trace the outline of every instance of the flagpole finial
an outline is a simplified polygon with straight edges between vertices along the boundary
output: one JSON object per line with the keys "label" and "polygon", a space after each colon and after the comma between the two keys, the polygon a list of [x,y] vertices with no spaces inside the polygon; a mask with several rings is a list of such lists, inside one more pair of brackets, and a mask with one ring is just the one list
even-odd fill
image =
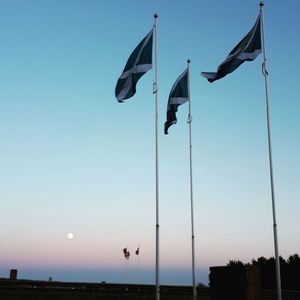
{"label": "flagpole finial", "polygon": [[262,1],[260,1],[259,6],[262,7],[264,6],[264,2]]}
{"label": "flagpole finial", "polygon": [[192,62],[191,61],[190,59],[187,59],[187,62],[188,64]]}
{"label": "flagpole finial", "polygon": [[158,14],[156,12],[154,15],[155,20],[156,19],[158,18]]}

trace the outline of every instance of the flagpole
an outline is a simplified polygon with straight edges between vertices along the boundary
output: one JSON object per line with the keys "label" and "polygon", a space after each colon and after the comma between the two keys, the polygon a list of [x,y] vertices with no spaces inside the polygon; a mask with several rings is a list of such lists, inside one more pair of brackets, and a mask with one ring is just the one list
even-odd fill
{"label": "flagpole", "polygon": [[189,67],[191,60],[189,59],[187,60],[188,70],[188,92],[189,108],[188,121],[187,121],[189,125],[189,145],[190,167],[190,189],[191,211],[191,229],[192,239],[191,237],[192,243],[192,271],[193,293],[193,300],[196,300],[197,298],[196,280],[195,277],[195,250],[194,223],[194,219],[193,198],[193,184],[192,163],[192,120],[191,109],[190,88],[190,65]]}
{"label": "flagpole", "polygon": [[156,144],[155,142],[156,162],[156,268],[155,272],[156,284],[156,300],[160,300],[160,281],[159,254],[159,175],[158,152],[158,88],[157,55],[157,22],[158,14],[154,14],[154,21],[155,43],[155,80],[153,93],[155,94],[155,136]]}
{"label": "flagpole", "polygon": [[276,278],[277,296],[277,300],[282,300],[281,289],[280,263],[279,256],[278,238],[277,231],[276,215],[275,202],[274,184],[273,171],[272,155],[271,138],[271,134],[270,119],[269,108],[268,85],[268,76],[266,60],[266,53],[264,35],[263,9],[264,4],[262,0],[259,4],[260,6],[260,10],[262,34],[263,61],[262,69],[265,81],[266,108],[267,120],[268,142],[269,164],[270,173],[271,193],[272,203],[273,225],[274,242],[275,254]]}

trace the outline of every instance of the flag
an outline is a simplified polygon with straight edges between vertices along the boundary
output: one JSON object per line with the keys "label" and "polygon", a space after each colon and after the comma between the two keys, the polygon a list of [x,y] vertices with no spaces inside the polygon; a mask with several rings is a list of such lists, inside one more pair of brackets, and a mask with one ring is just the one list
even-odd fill
{"label": "flag", "polygon": [[127,248],[123,248],[124,257],[127,259],[129,259],[130,255],[130,253],[128,249]]}
{"label": "flag", "polygon": [[174,84],[171,90],[169,97],[167,108],[167,119],[164,125],[164,133],[168,135],[168,130],[171,125],[176,124],[177,121],[176,114],[179,105],[183,104],[189,100],[188,81],[188,67],[178,78]]}
{"label": "flag", "polygon": [[218,67],[217,72],[202,72],[201,75],[203,76],[210,82],[220,79],[224,77],[228,74],[232,72],[236,69],[243,63],[246,61],[252,61],[262,52],[261,41],[261,19],[260,15],[259,15],[253,27],[248,33],[234,48],[229,54],[223,63]]}
{"label": "flag", "polygon": [[140,249],[139,245],[135,252],[136,255],[139,255],[139,247]]}
{"label": "flag", "polygon": [[122,73],[118,80],[115,90],[115,95],[119,103],[124,101],[123,100],[127,99],[133,96],[136,92],[136,85],[138,81],[146,72],[152,68],[152,54],[153,32],[153,28],[138,45],[134,50],[130,56]]}

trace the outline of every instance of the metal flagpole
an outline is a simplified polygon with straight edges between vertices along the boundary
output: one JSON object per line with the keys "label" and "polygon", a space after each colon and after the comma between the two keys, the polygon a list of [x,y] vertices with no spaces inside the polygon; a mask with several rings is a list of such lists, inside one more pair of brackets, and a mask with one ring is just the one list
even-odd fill
{"label": "metal flagpole", "polygon": [[262,69],[265,80],[266,107],[267,120],[268,142],[269,162],[270,174],[271,192],[272,202],[273,224],[274,242],[275,254],[276,276],[277,300],[282,300],[281,291],[281,280],[280,271],[279,250],[278,246],[277,225],[276,220],[275,197],[274,189],[273,166],[272,159],[271,136],[270,119],[269,108],[268,85],[268,76],[266,60],[266,53],[264,35],[263,9],[264,4],[261,0],[260,4],[260,15],[261,19],[262,37],[263,59]]}
{"label": "metal flagpole", "polygon": [[192,120],[191,109],[190,88],[190,69],[189,65],[191,61],[190,59],[187,60],[188,68],[188,92],[189,108],[188,121],[187,121],[189,125],[189,144],[190,166],[190,188],[191,210],[191,222],[192,244],[192,271],[193,293],[193,300],[196,300],[197,298],[196,280],[195,277],[195,243],[194,238],[195,240],[194,233],[194,219],[193,198],[193,186],[192,165]]}
{"label": "metal flagpole", "polygon": [[154,14],[154,21],[155,43],[155,80],[153,92],[155,95],[155,124],[156,154],[156,272],[155,270],[156,278],[156,300],[160,300],[160,281],[159,254],[159,178],[158,155],[158,83],[157,60],[157,22],[158,14]]}

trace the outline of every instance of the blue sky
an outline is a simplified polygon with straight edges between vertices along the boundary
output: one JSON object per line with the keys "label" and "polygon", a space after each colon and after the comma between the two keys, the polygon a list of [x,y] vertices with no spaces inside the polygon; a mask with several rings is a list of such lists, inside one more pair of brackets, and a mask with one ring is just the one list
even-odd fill
{"label": "blue sky", "polygon": [[[13,0],[0,0],[0,196],[1,205],[0,232],[0,276],[7,276],[10,268],[18,268],[20,277],[27,278],[68,280],[154,283],[155,227],[155,175],[154,98],[152,94],[153,71],[148,72],[138,83],[136,96],[120,105],[114,97],[115,85],[132,50],[151,29],[154,13],[158,13],[159,134],[160,168],[161,283],[191,284],[191,251],[187,105],[181,106],[177,115],[178,123],[170,128],[168,137],[163,132],[168,95],[175,80],[186,67],[187,58],[191,59],[191,94],[193,121],[193,153],[197,281],[207,282],[208,266],[225,264],[232,258],[247,262],[259,256],[269,257],[274,255],[267,145],[264,85],[261,69],[262,55],[253,62],[244,64],[232,74],[212,84],[200,76],[201,71],[214,71],[230,51],[252,27],[258,14],[258,1],[195,1],[153,1]],[[299,219],[300,138],[299,133],[299,52],[300,2],[296,0],[278,1],[265,1],[265,27],[268,65],[275,187],[280,255],[286,257],[300,250]],[[126,263],[122,255],[122,248],[127,246],[133,252],[139,244],[142,250],[139,257],[132,256]],[[74,240],[67,239],[68,232],[74,232]]]}

